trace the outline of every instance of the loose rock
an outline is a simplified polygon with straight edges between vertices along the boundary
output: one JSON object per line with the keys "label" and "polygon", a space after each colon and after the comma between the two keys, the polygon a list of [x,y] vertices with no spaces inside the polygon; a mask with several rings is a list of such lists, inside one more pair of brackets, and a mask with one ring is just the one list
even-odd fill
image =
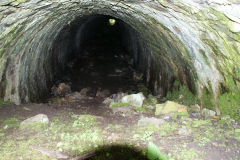
{"label": "loose rock", "polygon": [[106,105],[110,105],[113,101],[114,100],[108,97],[102,102],[102,103]]}
{"label": "loose rock", "polygon": [[155,115],[168,114],[168,113],[177,112],[186,112],[187,114],[187,107],[183,105],[181,105],[172,101],[168,101],[163,104],[157,104],[156,107]]}
{"label": "loose rock", "polygon": [[86,96],[88,94],[86,93],[90,91],[90,88],[84,88],[82,89],[81,89],[80,93],[82,96]]}
{"label": "loose rock", "polygon": [[139,108],[137,107],[142,107],[143,102],[145,98],[143,94],[141,92],[137,94],[133,94],[122,97],[121,102],[123,103],[127,103],[133,106]]}
{"label": "loose rock", "polygon": [[32,124],[37,122],[40,123],[48,123],[49,121],[48,117],[46,116],[48,115],[42,114],[38,114],[38,115],[31,117],[25,120],[20,123],[20,127],[26,125]]}
{"label": "loose rock", "polygon": [[51,88],[51,90],[53,95],[56,96],[64,96],[70,93],[71,93],[71,87],[68,85],[64,83],[60,83],[57,88],[55,85]]}
{"label": "loose rock", "polygon": [[121,92],[119,92],[119,93],[111,95],[112,100],[115,102],[120,102],[122,98],[122,97],[126,96],[126,94]]}
{"label": "loose rock", "polygon": [[205,108],[201,111],[201,114],[206,118],[212,118],[216,116],[216,112]]}

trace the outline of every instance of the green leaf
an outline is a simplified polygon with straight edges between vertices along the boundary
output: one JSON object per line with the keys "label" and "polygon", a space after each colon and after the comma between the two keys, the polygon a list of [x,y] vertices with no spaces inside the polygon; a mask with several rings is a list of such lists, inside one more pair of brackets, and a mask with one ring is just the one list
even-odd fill
{"label": "green leaf", "polygon": [[154,143],[150,142],[149,142],[148,146],[147,155],[148,159],[151,160],[168,160],[166,156],[162,153],[161,153],[159,149]]}

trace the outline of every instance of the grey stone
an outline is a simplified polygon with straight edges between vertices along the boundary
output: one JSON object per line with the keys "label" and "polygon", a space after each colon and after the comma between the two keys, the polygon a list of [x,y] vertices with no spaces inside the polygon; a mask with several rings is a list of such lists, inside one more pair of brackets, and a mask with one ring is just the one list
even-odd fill
{"label": "grey stone", "polygon": [[164,123],[166,121],[163,119],[161,119],[153,117],[149,118],[148,117],[144,117],[142,118],[138,121],[138,125],[139,127],[143,127],[153,124],[151,125],[156,125],[154,126],[158,127]]}
{"label": "grey stone", "polygon": [[113,101],[113,99],[112,99],[108,97],[107,98],[106,97],[102,103],[106,105],[110,105]]}
{"label": "grey stone", "polygon": [[195,113],[197,112],[193,113],[195,112],[191,113],[190,112],[190,117],[200,119],[201,118],[201,114],[199,113]]}
{"label": "grey stone", "polygon": [[127,94],[120,92],[119,93],[111,95],[112,100],[115,102],[120,102],[122,98],[123,97]]}
{"label": "grey stone", "polygon": [[214,117],[216,116],[216,112],[205,108],[201,111],[201,113],[205,118],[209,118]]}
{"label": "grey stone", "polygon": [[156,108],[154,107],[156,106],[148,105],[144,107],[147,107],[145,108],[152,109],[152,110]]}
{"label": "grey stone", "polygon": [[143,102],[145,98],[143,94],[141,93],[137,93],[139,94],[135,94],[127,95],[123,97],[122,96],[121,102],[123,103],[127,103],[138,108],[138,107],[142,107]]}
{"label": "grey stone", "polygon": [[87,93],[92,89],[88,87],[86,88],[81,89],[80,93],[82,96],[86,96],[87,94]]}
{"label": "grey stone", "polygon": [[191,134],[191,130],[189,129],[185,126],[181,127],[178,131],[178,134],[184,136],[186,136]]}
{"label": "grey stone", "polygon": [[38,115],[31,117],[25,120],[20,123],[20,127],[24,126],[25,125],[29,125],[33,124],[37,122],[38,123],[48,123],[49,121],[48,117],[46,116],[48,115],[42,114],[38,114]]}
{"label": "grey stone", "polygon": [[194,111],[195,112],[200,112],[201,108],[198,104],[194,104],[196,105],[190,105],[190,109]]}

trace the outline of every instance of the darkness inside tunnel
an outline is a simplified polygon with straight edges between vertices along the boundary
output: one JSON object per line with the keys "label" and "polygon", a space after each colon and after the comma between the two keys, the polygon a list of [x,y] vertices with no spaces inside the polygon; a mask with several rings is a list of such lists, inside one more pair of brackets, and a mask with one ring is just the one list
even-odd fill
{"label": "darkness inside tunnel", "polygon": [[[139,44],[138,39],[140,35],[132,27],[121,20],[110,16],[102,15],[91,15],[77,19],[70,24],[64,27],[55,41],[53,49],[52,59],[54,77],[51,83],[57,85],[62,82],[70,84],[72,91],[80,91],[82,88],[89,87],[95,91],[101,89],[106,89],[113,93],[120,91],[130,91],[137,92],[138,90],[137,85],[144,82],[144,74],[140,74],[141,70],[138,63],[140,57],[139,54],[143,54],[142,46]],[[115,23],[109,23],[112,19]]]}

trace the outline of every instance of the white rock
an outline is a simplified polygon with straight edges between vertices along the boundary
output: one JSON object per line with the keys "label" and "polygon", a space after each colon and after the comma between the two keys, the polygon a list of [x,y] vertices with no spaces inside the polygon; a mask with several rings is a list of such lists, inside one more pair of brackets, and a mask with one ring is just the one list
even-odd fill
{"label": "white rock", "polygon": [[201,113],[202,113],[203,116],[207,118],[210,117],[215,117],[216,116],[216,112],[208,109],[204,108]]}
{"label": "white rock", "polygon": [[128,103],[133,106],[139,108],[137,107],[142,107],[143,102],[145,98],[143,94],[141,92],[137,94],[133,94],[122,97],[121,102],[124,103]]}
{"label": "white rock", "polygon": [[38,115],[31,117],[25,120],[20,123],[20,126],[31,124],[38,122],[39,123],[48,123],[49,121],[48,117],[46,116],[48,115],[42,114],[38,114]]}
{"label": "white rock", "polygon": [[8,127],[8,125],[6,125],[2,128],[7,129]]}
{"label": "white rock", "polygon": [[236,33],[240,32],[240,24],[235,22],[233,22],[232,25],[231,31],[235,33]]}

